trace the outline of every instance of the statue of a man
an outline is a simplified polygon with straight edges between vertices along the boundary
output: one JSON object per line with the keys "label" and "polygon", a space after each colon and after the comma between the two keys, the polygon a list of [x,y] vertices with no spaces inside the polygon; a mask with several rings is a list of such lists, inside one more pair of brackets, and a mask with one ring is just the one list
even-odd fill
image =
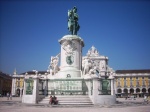
{"label": "statue of a man", "polygon": [[50,74],[56,74],[58,71],[58,66],[59,58],[57,56],[55,57],[52,56],[51,58],[50,69],[52,73]]}
{"label": "statue of a man", "polygon": [[83,75],[84,75],[88,74],[90,70],[92,65],[90,60],[86,58],[84,60],[83,58],[82,67]]}
{"label": "statue of a man", "polygon": [[68,29],[71,33],[73,35],[77,35],[77,31],[78,31],[80,27],[78,23],[78,21],[79,17],[78,19],[77,8],[75,7],[72,8],[74,9],[68,10]]}

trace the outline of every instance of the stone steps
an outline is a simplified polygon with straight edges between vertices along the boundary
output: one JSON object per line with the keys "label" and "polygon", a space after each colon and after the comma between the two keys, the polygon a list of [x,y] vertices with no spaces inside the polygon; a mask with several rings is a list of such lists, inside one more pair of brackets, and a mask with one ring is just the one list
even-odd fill
{"label": "stone steps", "polygon": [[[56,96],[58,100],[58,105],[72,105],[76,106],[80,105],[85,106],[90,106],[91,105],[92,107],[93,104],[88,96],[84,95],[79,95],[81,96],[75,95],[70,96],[64,95],[62,96]],[[39,102],[39,104],[49,104],[49,97],[45,97],[44,99]]]}

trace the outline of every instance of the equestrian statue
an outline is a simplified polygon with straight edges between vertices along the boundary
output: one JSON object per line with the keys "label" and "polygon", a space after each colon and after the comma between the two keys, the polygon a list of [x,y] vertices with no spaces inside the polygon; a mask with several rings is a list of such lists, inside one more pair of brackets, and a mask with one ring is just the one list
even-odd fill
{"label": "equestrian statue", "polygon": [[68,10],[68,27],[69,33],[70,31],[72,35],[77,35],[77,31],[81,28],[80,27],[78,23],[78,21],[79,17],[78,19],[77,8],[75,7],[72,8],[74,9]]}

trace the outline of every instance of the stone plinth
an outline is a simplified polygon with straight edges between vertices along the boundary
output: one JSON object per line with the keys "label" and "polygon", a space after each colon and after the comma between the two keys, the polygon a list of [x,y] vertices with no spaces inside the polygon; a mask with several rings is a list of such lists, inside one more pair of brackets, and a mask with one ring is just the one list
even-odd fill
{"label": "stone plinth", "polygon": [[79,36],[75,35],[66,35],[60,39],[59,42],[61,45],[61,55],[60,68],[60,72],[59,70],[58,74],[60,78],[73,77],[81,77],[81,72],[82,56],[82,47],[84,46],[84,42],[83,41]]}
{"label": "stone plinth", "polygon": [[[32,78],[31,79],[29,78],[25,78],[24,85],[24,90],[22,98],[22,103],[27,103],[34,104],[38,103],[39,91],[38,86],[39,82],[39,78],[36,74],[36,76],[32,76]],[[32,90],[30,94],[29,92],[27,95],[27,91],[29,88],[30,86]],[[30,82],[30,84],[27,84],[27,80],[30,80],[28,79],[32,80]],[[27,77],[29,77],[28,75]]]}

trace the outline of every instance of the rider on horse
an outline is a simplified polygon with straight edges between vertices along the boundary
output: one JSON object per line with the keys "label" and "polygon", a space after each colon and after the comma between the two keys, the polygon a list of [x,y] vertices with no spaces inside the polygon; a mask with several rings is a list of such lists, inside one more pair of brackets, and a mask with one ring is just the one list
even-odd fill
{"label": "rider on horse", "polygon": [[71,33],[73,35],[77,35],[77,31],[78,31],[80,27],[78,23],[78,18],[77,9],[75,6],[74,8],[68,11],[68,18],[69,16],[68,23],[68,29]]}

